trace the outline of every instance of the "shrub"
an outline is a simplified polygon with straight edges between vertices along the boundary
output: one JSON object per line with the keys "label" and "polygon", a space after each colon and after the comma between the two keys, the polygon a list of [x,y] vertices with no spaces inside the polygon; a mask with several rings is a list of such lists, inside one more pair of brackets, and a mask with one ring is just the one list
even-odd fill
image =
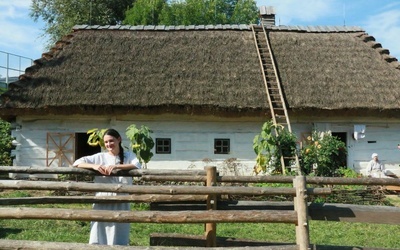
{"label": "shrub", "polygon": [[7,121],[0,120],[0,165],[5,166],[12,166],[13,162],[13,158],[11,155],[11,151],[13,148],[12,142],[13,138],[11,136],[11,127],[10,123],[6,122]]}
{"label": "shrub", "polygon": [[346,147],[344,142],[340,141],[337,137],[333,136],[330,131],[326,132],[318,132],[314,131],[307,139],[306,145],[302,148],[301,153],[301,166],[302,170],[306,175],[311,174],[318,176],[334,176],[338,175],[337,170],[342,167],[346,166],[346,158],[347,152]]}
{"label": "shrub", "polygon": [[[282,155],[285,157],[293,157],[296,153],[296,136],[292,133],[287,130],[281,125],[274,125],[272,121],[268,121],[263,124],[262,129],[260,134],[255,136],[253,142],[253,149],[257,156],[256,161],[256,165],[254,168],[254,172],[257,174],[261,172],[267,172],[273,174],[283,174],[286,172],[282,165],[280,160]],[[292,161],[288,160],[283,163],[287,166],[292,165]]]}

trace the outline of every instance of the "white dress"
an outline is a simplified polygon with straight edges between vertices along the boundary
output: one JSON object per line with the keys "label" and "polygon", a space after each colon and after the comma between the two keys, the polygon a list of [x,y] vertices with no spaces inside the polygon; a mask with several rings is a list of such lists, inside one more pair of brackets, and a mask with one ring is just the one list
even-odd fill
{"label": "white dress", "polygon": [[[93,221],[91,223],[91,227],[89,244],[116,245],[129,245],[129,241],[130,223],[101,222]],[[86,156],[76,160],[72,166],[76,166],[81,163],[86,163],[106,165],[118,165],[120,162],[119,156],[114,156],[108,153],[97,153],[97,154]],[[132,185],[132,177],[114,176],[94,176],[94,182],[96,183],[119,184]],[[130,203],[101,204],[93,203],[93,209],[100,210],[130,210]],[[124,151],[124,164],[132,164],[139,168],[141,167],[139,160],[133,152],[128,152]],[[95,196],[106,196],[127,195],[122,193],[104,192],[98,192]]]}

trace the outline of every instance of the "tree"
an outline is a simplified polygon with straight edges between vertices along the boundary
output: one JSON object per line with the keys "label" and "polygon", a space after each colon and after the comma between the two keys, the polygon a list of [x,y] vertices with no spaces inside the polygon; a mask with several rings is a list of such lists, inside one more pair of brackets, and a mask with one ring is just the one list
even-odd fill
{"label": "tree", "polygon": [[231,19],[231,23],[238,23],[236,24],[248,23],[252,24],[257,23],[258,17],[259,16],[258,9],[256,5],[255,1],[247,0],[240,0],[236,3]]}
{"label": "tree", "polygon": [[256,5],[256,1],[252,0],[173,0],[169,1],[165,0],[137,0],[130,10],[127,11],[124,23],[134,25],[142,24],[143,25],[150,24],[149,19],[153,25],[193,25],[226,24],[249,24],[257,22],[258,14],[258,10]]}
{"label": "tree", "polygon": [[166,4],[167,0],[138,0],[132,5],[134,6],[126,11],[126,17],[123,23],[133,25],[155,25],[159,23],[159,17],[162,11]]}
{"label": "tree", "polygon": [[30,15],[35,21],[42,19],[46,24],[44,31],[50,38],[49,44],[53,44],[63,36],[71,32],[72,27],[79,24],[100,25],[114,25],[122,22],[125,17],[125,11],[131,7],[135,0],[32,0]]}

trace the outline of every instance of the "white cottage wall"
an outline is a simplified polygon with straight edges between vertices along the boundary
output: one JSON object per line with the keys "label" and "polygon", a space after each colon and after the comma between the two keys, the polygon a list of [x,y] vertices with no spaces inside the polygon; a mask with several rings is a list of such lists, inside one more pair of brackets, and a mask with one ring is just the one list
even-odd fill
{"label": "white cottage wall", "polygon": [[[371,118],[368,122],[364,121],[358,121],[353,123],[343,122],[327,122],[315,123],[314,129],[319,131],[346,132],[347,134],[347,142],[348,158],[347,165],[363,175],[366,175],[366,167],[371,158],[372,153],[378,153],[380,159],[384,164],[386,169],[399,176],[400,176],[400,149],[397,147],[400,142],[400,124],[396,121],[385,122],[373,121],[377,119]],[[355,140],[353,136],[355,124],[366,124],[365,138]]]}
{"label": "white cottage wall", "polygon": [[366,167],[371,158],[372,153],[378,153],[379,157],[386,169],[399,176],[400,176],[400,149],[397,147],[400,142],[400,124],[380,124],[377,123],[373,124],[367,124],[366,129],[365,138],[355,141],[352,148],[352,153],[354,154],[353,163],[353,168],[363,174],[366,174]]}
{"label": "white cottage wall", "polygon": [[[125,134],[125,130],[129,125],[134,123],[139,127],[144,124],[153,130],[152,138],[171,138],[172,154],[155,154],[151,161],[147,166],[150,169],[202,169],[207,165],[216,165],[221,172],[232,174],[251,175],[255,161],[255,154],[252,147],[254,136],[260,133],[262,125],[267,119],[259,118],[230,118],[161,115],[156,116],[94,117],[74,116],[66,117],[60,116],[44,117],[19,117],[16,122],[21,126],[11,133],[19,143],[13,153],[16,157],[14,161],[14,166],[25,166],[42,167],[46,166],[46,137],[48,132],[55,133],[85,133],[88,129],[113,127],[119,131],[123,137],[124,145],[129,146]],[[397,146],[400,142],[400,123],[366,123],[366,138],[355,141],[352,137],[354,124],[346,122],[324,122],[314,123],[297,121],[291,125],[299,141],[306,138],[314,128],[320,131],[347,132],[348,160],[348,166],[362,173],[373,152],[378,153],[388,169],[400,175],[400,167],[399,150]],[[214,138],[223,138],[230,139],[230,154],[214,154]],[[48,157],[54,157],[54,152],[50,152]]]}
{"label": "white cottage wall", "polygon": [[[172,154],[155,154],[151,161],[147,166],[150,169],[203,169],[207,165],[215,165],[223,170],[228,174],[227,168],[233,167],[236,173],[251,174],[254,164],[255,154],[252,148],[253,137],[260,132],[263,121],[259,119],[235,119],[212,117],[205,121],[198,117],[189,116],[185,117],[158,116],[158,121],[153,117],[143,116],[118,118],[114,117],[61,117],[55,116],[50,118],[34,117],[25,117],[16,119],[21,128],[12,132],[18,142],[17,148],[12,152],[16,157],[14,161],[14,166],[23,166],[42,167],[46,166],[46,143],[47,133],[85,133],[88,129],[113,127],[119,131],[123,137],[124,145],[129,146],[125,134],[125,130],[132,122],[139,127],[144,124],[153,130],[152,138],[171,138],[172,146]],[[230,154],[214,154],[214,138],[230,139]],[[49,157],[54,157],[55,152],[49,152]],[[22,177],[15,174],[13,177]]]}

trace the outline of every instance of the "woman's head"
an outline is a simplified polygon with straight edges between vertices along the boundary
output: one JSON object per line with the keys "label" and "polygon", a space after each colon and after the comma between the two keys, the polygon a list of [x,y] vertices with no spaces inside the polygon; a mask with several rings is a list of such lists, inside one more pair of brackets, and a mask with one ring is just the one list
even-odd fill
{"label": "woman's head", "polygon": [[120,164],[123,164],[123,156],[124,154],[122,144],[122,139],[119,133],[114,129],[107,129],[104,134],[103,137],[104,144],[107,150],[114,154],[118,154],[120,158]]}

